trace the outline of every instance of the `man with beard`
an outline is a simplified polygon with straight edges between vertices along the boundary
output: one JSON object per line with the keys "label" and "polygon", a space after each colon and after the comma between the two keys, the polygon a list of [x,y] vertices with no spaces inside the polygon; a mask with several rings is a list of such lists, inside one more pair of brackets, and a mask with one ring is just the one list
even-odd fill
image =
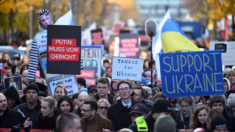
{"label": "man with beard", "polygon": [[38,99],[39,91],[39,87],[35,84],[29,84],[26,88],[26,103],[24,103],[15,107],[14,109],[22,114],[23,118],[24,116],[26,120],[27,119],[24,123],[24,126],[28,125],[32,125],[33,121],[39,116],[41,108],[41,103]]}
{"label": "man with beard", "polygon": [[14,126],[19,124],[23,124],[24,120],[24,119],[20,113],[7,107],[7,100],[5,96],[1,93],[0,94],[0,128],[12,128]]}

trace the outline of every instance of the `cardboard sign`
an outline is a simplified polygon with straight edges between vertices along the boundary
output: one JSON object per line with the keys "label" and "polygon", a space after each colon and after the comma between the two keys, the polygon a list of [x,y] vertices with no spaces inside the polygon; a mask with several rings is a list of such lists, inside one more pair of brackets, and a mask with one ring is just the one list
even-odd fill
{"label": "cardboard sign", "polygon": [[235,54],[234,56],[235,50],[235,42],[211,42],[210,45],[210,50],[221,50],[222,60],[222,64],[225,65],[235,65]]}
{"label": "cardboard sign", "polygon": [[4,82],[5,88],[9,88],[10,86],[14,86],[15,87],[17,91],[22,91],[22,77],[20,76],[14,76],[6,78],[5,77]]}
{"label": "cardboard sign", "polygon": [[103,45],[104,43],[103,35],[102,30],[103,29],[97,29],[95,30],[91,30],[92,45]]}
{"label": "cardboard sign", "polygon": [[125,80],[129,79],[135,81],[141,81],[142,73],[143,64],[143,60],[142,59],[128,58],[114,57],[112,63],[113,61],[112,68],[112,79],[118,79]]}
{"label": "cardboard sign", "polygon": [[48,27],[47,46],[47,50],[48,54],[47,59],[47,73],[56,74],[80,74],[80,66],[81,54],[80,56],[81,50],[81,27],[79,26],[73,26],[49,25]]}
{"label": "cardboard sign", "polygon": [[[73,96],[72,95],[79,92],[79,89],[77,83],[76,77],[73,75],[65,75],[64,78],[64,87],[65,87],[67,91],[69,96]],[[62,75],[53,75],[49,77],[46,80],[47,82],[50,95],[51,96],[55,95],[54,94],[55,88],[58,86],[62,86]]]}
{"label": "cardboard sign", "polygon": [[0,83],[2,83],[2,63],[0,63]]}
{"label": "cardboard sign", "polygon": [[101,60],[102,56],[101,52],[102,48],[101,46],[82,46],[81,55],[81,59],[84,68],[81,70],[81,74],[80,75],[76,75],[77,79],[78,77],[82,77],[86,79],[86,86],[95,85],[95,83],[98,75],[98,78],[101,77]]}
{"label": "cardboard sign", "polygon": [[206,51],[192,52],[170,53],[164,53],[159,55],[160,59],[161,78],[162,84],[162,90],[166,97],[176,97],[197,96],[220,95],[224,94],[223,76],[222,69],[221,52],[218,50],[214,51]]}
{"label": "cardboard sign", "polygon": [[120,53],[125,55],[127,57],[131,57],[138,58],[140,54],[139,43],[139,39],[138,34],[119,34],[119,51]]}
{"label": "cardboard sign", "polygon": [[139,31],[138,32],[141,42],[140,45],[143,46],[148,46],[149,39],[148,38],[146,35],[145,31],[143,30]]}

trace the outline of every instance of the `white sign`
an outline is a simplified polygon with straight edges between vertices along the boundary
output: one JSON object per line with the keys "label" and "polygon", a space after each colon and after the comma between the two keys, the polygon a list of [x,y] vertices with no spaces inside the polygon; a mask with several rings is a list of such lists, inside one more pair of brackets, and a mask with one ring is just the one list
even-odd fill
{"label": "white sign", "polygon": [[[78,88],[77,81],[74,75],[69,76],[65,77],[64,78],[64,86],[66,89],[68,93],[68,96],[70,96],[74,94],[79,92]],[[47,81],[49,85],[51,97],[52,96],[54,95],[55,88],[58,86],[62,86],[62,77],[56,77],[59,75],[54,75],[47,78],[48,81]],[[57,78],[53,80],[52,79],[52,78]]]}
{"label": "white sign", "polygon": [[210,45],[210,50],[221,50],[222,60],[222,64],[225,65],[235,65],[235,54],[234,56],[235,50],[235,42],[211,42]]}
{"label": "white sign", "polygon": [[143,64],[143,60],[141,59],[129,58],[113,57],[112,72],[112,79],[114,79],[127,80],[127,79],[135,81],[141,81],[142,73]]}

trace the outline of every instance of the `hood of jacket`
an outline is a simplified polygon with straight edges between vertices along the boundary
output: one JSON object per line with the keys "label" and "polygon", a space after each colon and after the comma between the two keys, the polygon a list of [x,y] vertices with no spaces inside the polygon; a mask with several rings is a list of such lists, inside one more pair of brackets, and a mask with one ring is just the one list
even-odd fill
{"label": "hood of jacket", "polygon": [[230,86],[231,86],[230,82],[227,78],[223,78],[223,80],[226,80],[228,85],[228,89],[229,87],[228,92],[230,90]]}

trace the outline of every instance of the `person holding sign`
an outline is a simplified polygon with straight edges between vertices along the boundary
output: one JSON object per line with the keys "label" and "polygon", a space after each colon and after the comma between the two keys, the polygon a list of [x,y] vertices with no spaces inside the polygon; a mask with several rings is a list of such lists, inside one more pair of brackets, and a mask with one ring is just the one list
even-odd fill
{"label": "person holding sign", "polygon": [[47,56],[47,26],[53,24],[53,21],[50,13],[49,10],[45,9],[43,9],[37,13],[37,18],[39,21],[39,31],[35,36],[32,42],[32,44],[30,58],[28,73],[28,79],[29,81],[33,81],[34,80],[36,71],[38,66],[38,62],[39,62],[38,58],[43,58]]}

